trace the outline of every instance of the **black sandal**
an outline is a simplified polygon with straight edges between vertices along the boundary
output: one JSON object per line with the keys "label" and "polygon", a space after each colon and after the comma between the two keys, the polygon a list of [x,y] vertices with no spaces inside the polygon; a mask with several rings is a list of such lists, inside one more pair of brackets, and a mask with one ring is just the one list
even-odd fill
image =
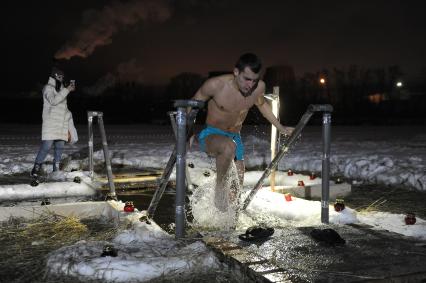
{"label": "black sandal", "polygon": [[328,228],[324,229],[313,229],[310,233],[311,237],[316,241],[322,243],[330,245],[344,245],[346,242],[335,230]]}
{"label": "black sandal", "polygon": [[274,228],[261,226],[251,226],[253,227],[249,227],[246,231],[245,234],[241,234],[238,236],[240,240],[247,241],[254,241],[268,238],[274,234]]}

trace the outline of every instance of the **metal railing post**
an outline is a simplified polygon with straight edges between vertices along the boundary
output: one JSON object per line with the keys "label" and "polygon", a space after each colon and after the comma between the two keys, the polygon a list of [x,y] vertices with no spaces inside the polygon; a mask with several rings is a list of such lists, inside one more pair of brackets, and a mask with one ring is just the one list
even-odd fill
{"label": "metal railing post", "polygon": [[93,157],[93,117],[89,111],[88,113],[88,144],[89,154],[88,158],[89,168],[89,174],[92,180],[93,180],[94,176]]}
{"label": "metal railing post", "polygon": [[[176,115],[176,111],[169,111],[168,114],[170,118],[175,138],[175,145],[171,155],[161,177],[159,181],[158,188],[154,193],[149,206],[147,212],[148,217],[153,218],[157,207],[160,201],[168,183],[171,174],[176,163],[177,145],[177,134]],[[196,117],[199,109],[192,109],[187,116],[187,124],[188,128],[187,135],[187,142],[189,140]],[[186,166],[186,175],[188,187],[191,183],[192,184],[189,178],[188,168]]]}
{"label": "metal railing post", "polygon": [[[290,148],[295,142],[299,136],[301,132],[315,112],[325,112],[324,116],[328,113],[329,117],[331,117],[329,113],[333,111],[333,107],[329,104],[319,105],[315,105],[311,104],[303,115],[290,136],[283,144],[278,152],[275,157],[264,171],[261,177],[245,199],[243,203],[242,211],[246,209],[256,194],[258,190],[262,187],[264,179],[268,177],[271,173],[273,169],[275,169],[282,158],[286,155]],[[331,118],[328,118],[327,121],[328,121],[327,126],[324,131],[328,131],[328,135],[322,135],[324,136],[328,136],[326,144],[328,145],[328,150],[327,154],[328,162],[328,167],[325,168],[326,172],[325,175],[323,171],[323,176],[327,175],[327,180],[329,177],[329,158],[330,136],[330,124]],[[327,198],[327,205],[328,203],[328,196]],[[327,193],[329,191],[327,188]],[[324,178],[323,183],[324,185]],[[324,165],[323,168],[324,171]]]}
{"label": "metal railing post", "polygon": [[110,189],[110,197],[115,199],[116,198],[115,187],[113,179],[111,163],[108,146],[106,136],[103,119],[103,113],[99,113],[98,118],[98,122],[102,140],[103,149],[105,162],[106,166],[108,181]]}
{"label": "metal railing post", "polygon": [[177,100],[174,105],[177,109],[176,120],[177,125],[176,152],[176,195],[175,218],[175,222],[176,226],[175,235],[176,238],[181,238],[185,236],[185,227],[186,223],[185,210],[186,184],[186,155],[187,135],[186,131],[187,123],[187,107],[194,107],[199,108],[204,105],[204,101],[190,100]]}
{"label": "metal railing post", "polygon": [[322,128],[323,142],[323,148],[322,171],[322,183],[321,206],[321,222],[328,224],[329,222],[329,186],[330,164],[330,154],[331,132],[331,112],[323,112],[323,124]]}
{"label": "metal railing post", "polygon": [[173,131],[175,138],[176,140],[177,136],[177,132],[176,117],[177,112],[175,111],[170,111],[166,113],[169,115],[169,116]]}
{"label": "metal railing post", "polygon": [[279,151],[275,157],[264,171],[261,177],[258,181],[255,186],[250,192],[243,203],[242,210],[245,210],[248,206],[258,191],[262,186],[264,181],[271,173],[273,169],[275,169],[280,161],[288,151],[291,145],[296,141],[302,130],[305,126],[314,112],[309,108],[304,114],[288,139],[284,143]]}
{"label": "metal railing post", "polygon": [[177,149],[176,172],[176,208],[175,212],[176,228],[176,238],[180,238],[184,237],[185,223],[185,192],[186,188],[185,184],[186,162],[186,107],[178,107],[176,119],[177,123]]}
{"label": "metal railing post", "polygon": [[117,199],[115,191],[115,185],[113,179],[110,156],[109,153],[104,125],[103,118],[103,112],[95,111],[88,111],[88,127],[89,161],[89,167],[90,175],[93,180],[94,176],[93,153],[94,144],[93,143],[93,117],[97,117],[98,119],[99,128],[101,136],[106,167],[108,180],[108,184],[110,189],[108,196],[109,199]]}

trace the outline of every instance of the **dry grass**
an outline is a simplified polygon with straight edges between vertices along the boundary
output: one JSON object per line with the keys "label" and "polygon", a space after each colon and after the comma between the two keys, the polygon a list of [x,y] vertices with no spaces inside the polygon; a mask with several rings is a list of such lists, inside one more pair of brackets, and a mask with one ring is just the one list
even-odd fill
{"label": "dry grass", "polygon": [[355,208],[357,210],[360,212],[367,212],[378,211],[382,210],[379,208],[382,207],[387,201],[387,200],[383,198],[380,198],[367,205]]}
{"label": "dry grass", "polygon": [[63,246],[70,245],[80,240],[110,240],[116,233],[118,228],[112,223],[105,222],[100,219],[89,219],[81,220],[75,217],[63,217],[52,213],[48,213],[40,216],[39,218],[32,220],[10,218],[9,221],[1,223],[0,236],[0,276],[2,282],[76,282],[74,278],[68,280],[66,278],[50,279],[46,279],[46,261],[49,253]]}

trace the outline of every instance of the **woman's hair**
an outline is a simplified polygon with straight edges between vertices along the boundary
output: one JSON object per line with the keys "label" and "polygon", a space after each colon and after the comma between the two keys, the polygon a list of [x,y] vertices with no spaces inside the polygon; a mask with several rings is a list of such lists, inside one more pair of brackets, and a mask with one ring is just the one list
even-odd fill
{"label": "woman's hair", "polygon": [[236,68],[241,72],[246,68],[244,67],[248,67],[255,73],[259,73],[261,69],[262,65],[261,61],[258,56],[252,53],[246,53],[242,55],[241,55],[237,62],[236,61],[235,68]]}
{"label": "woman's hair", "polygon": [[52,68],[51,73],[51,77],[55,78],[55,75],[60,75],[64,76],[64,72],[57,67],[55,66],[53,67]]}

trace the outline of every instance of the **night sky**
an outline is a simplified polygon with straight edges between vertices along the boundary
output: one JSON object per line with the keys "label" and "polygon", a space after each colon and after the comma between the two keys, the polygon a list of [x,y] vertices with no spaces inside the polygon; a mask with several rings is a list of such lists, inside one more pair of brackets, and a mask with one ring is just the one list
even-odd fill
{"label": "night sky", "polygon": [[183,72],[193,72],[206,76],[209,71],[231,71],[238,56],[242,53],[249,51],[256,53],[262,58],[265,66],[285,64],[293,66],[297,75],[334,67],[344,68],[354,64],[365,67],[386,67],[399,64],[408,78],[415,78],[425,74],[426,60],[426,1],[363,0],[351,1],[298,1],[196,0],[168,1],[164,0],[116,1],[95,0],[87,1],[9,1],[2,5],[1,13],[2,55],[1,64],[2,92],[31,90],[46,82],[53,59],[56,55],[68,75],[77,80],[79,86],[89,86],[108,74],[115,76],[122,80],[137,81],[148,84],[167,83],[171,77]]}

